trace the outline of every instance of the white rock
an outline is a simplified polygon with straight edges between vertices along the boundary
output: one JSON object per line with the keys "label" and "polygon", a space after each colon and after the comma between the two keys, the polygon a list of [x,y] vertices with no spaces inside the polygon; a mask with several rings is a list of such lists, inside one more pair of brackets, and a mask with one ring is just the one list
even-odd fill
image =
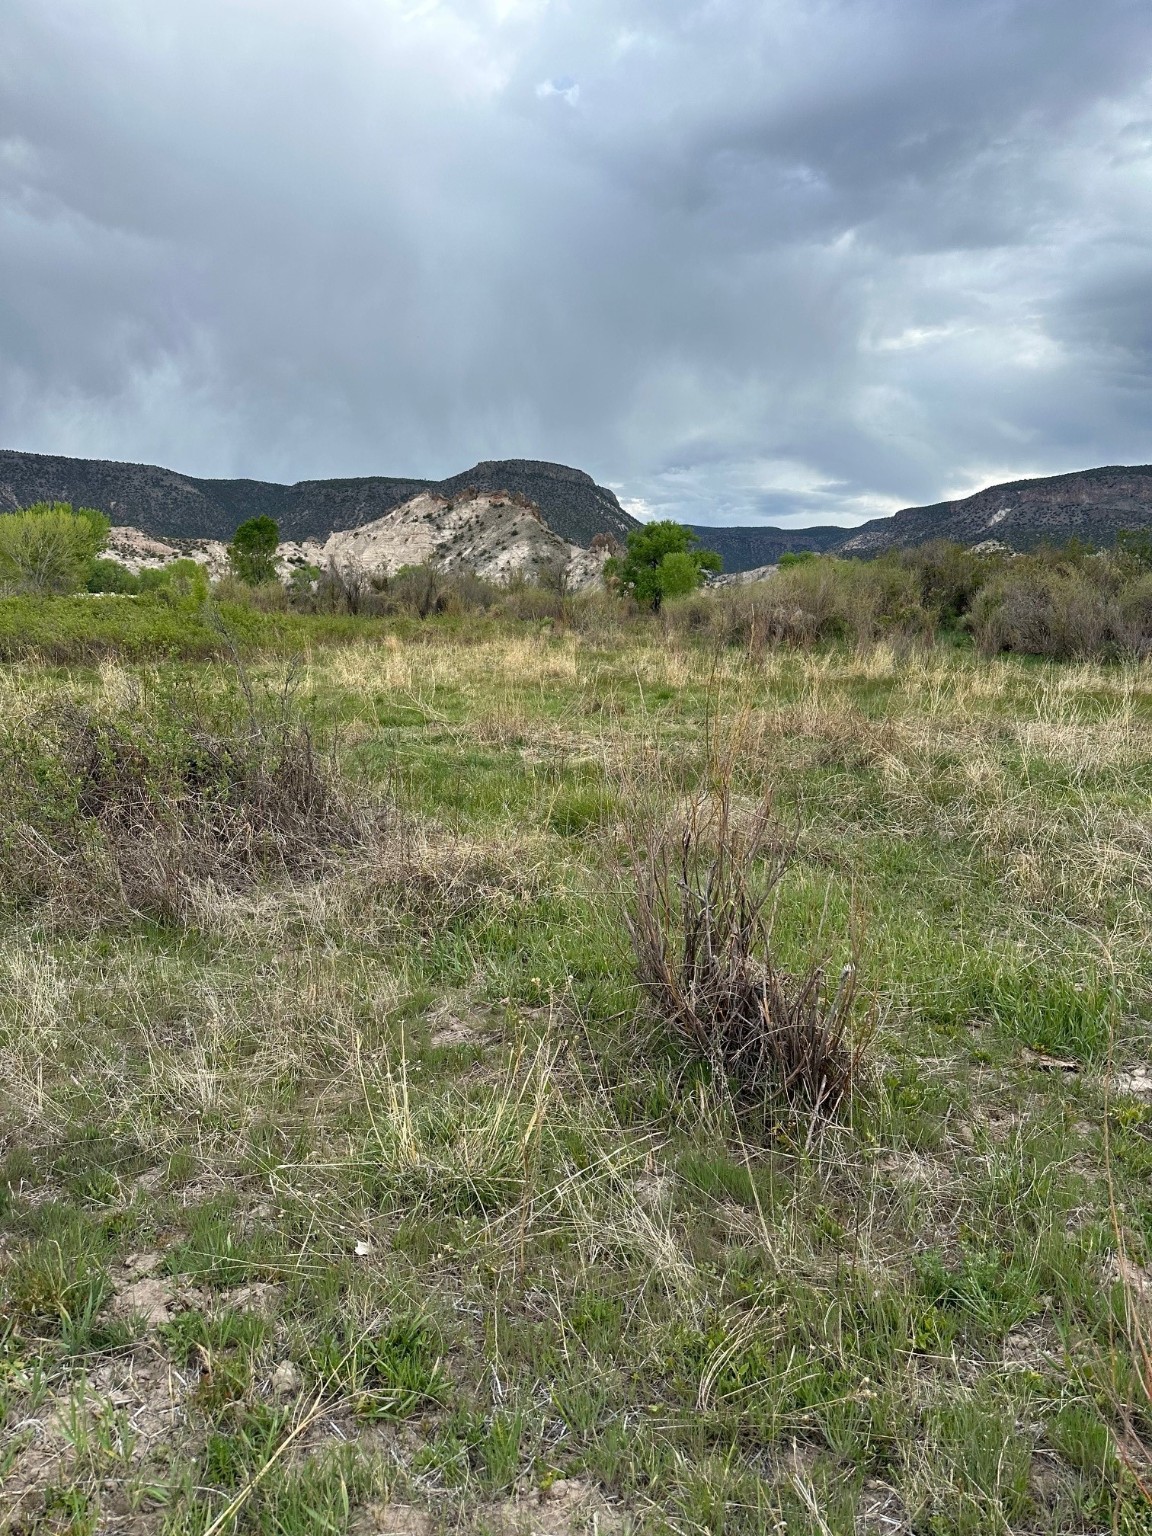
{"label": "white rock", "polygon": [[300,1390],[302,1383],[301,1374],[293,1362],[285,1360],[277,1364],[272,1374],[270,1384],[272,1395],[279,1397],[292,1396]]}

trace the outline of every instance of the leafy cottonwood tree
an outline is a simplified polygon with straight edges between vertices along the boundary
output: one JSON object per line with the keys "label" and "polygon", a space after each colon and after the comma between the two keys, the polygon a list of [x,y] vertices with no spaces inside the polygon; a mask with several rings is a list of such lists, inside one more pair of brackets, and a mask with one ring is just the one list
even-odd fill
{"label": "leafy cottonwood tree", "polygon": [[628,533],[626,553],[605,563],[605,574],[616,581],[621,589],[658,612],[665,598],[689,594],[701,585],[704,571],[720,571],[723,561],[717,552],[697,548],[698,539],[691,529],[674,521],[665,520],[647,524]]}
{"label": "leafy cottonwood tree", "polygon": [[262,515],[247,520],[239,525],[227,550],[230,565],[238,578],[249,586],[258,586],[276,579],[275,555],[279,540],[278,522],[268,516]]}
{"label": "leafy cottonwood tree", "polygon": [[72,504],[40,502],[18,512],[0,515],[0,591],[10,594],[62,595],[80,591],[87,582],[96,556],[105,545],[110,523],[102,512],[88,508],[73,509]]}

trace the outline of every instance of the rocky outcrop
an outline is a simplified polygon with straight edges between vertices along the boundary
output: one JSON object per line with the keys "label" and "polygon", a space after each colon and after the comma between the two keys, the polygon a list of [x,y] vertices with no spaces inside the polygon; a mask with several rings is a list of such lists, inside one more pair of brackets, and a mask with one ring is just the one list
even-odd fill
{"label": "rocky outcrop", "polygon": [[500,585],[518,577],[530,580],[561,577],[570,591],[598,580],[606,556],[562,539],[551,529],[537,506],[517,493],[472,491],[453,499],[433,492],[420,494],[381,519],[357,529],[332,534],[323,548],[324,564],[339,570],[355,569],[369,575],[390,576],[406,566],[433,564],[446,572],[466,570]]}
{"label": "rocky outcrop", "polygon": [[[332,534],[323,546],[314,541],[280,543],[275,560],[280,578],[286,582],[300,568],[333,569],[345,576],[388,577],[407,566],[431,564],[448,573],[467,571],[498,585],[520,578],[533,582],[549,578],[561,581],[566,590],[577,590],[600,580],[611,540],[597,540],[598,548],[592,551],[560,538],[546,523],[539,508],[521,495],[505,492],[474,492],[454,498],[422,492],[388,514],[357,529]],[[162,568],[180,558],[191,558],[205,565],[214,580],[228,571],[227,546],[215,539],[161,541],[131,526],[120,525],[112,528],[104,554],[134,572]]]}
{"label": "rocky outcrop", "polygon": [[[125,525],[118,525],[111,528],[103,556],[116,561],[135,574],[148,569],[159,570],[179,559],[192,559],[205,566],[211,579],[217,580],[229,571],[227,547],[223,541],[208,539],[186,539],[169,542],[156,539],[136,528]],[[323,548],[315,541],[281,543],[277,548],[276,567],[281,580],[288,581],[296,570],[312,567],[323,568]]]}

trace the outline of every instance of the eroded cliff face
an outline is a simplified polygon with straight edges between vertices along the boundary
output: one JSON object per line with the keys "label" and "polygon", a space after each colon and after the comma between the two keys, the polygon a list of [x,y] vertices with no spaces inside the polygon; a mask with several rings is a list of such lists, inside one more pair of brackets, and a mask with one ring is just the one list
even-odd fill
{"label": "eroded cliff face", "polygon": [[[227,547],[223,541],[212,539],[186,539],[170,542],[154,538],[138,529],[127,525],[118,525],[111,528],[103,556],[116,561],[135,574],[148,569],[162,569],[176,560],[190,558],[205,566],[211,579],[218,579],[229,571]],[[288,581],[296,569],[323,566],[323,547],[315,541],[281,543],[277,548],[276,567],[282,580]]]}
{"label": "eroded cliff face", "polygon": [[503,583],[518,577],[533,581],[548,576],[562,576],[571,590],[599,579],[606,554],[585,549],[561,538],[546,524],[539,508],[522,496],[501,492],[470,492],[453,499],[432,492],[420,494],[382,518],[360,528],[332,535],[323,547],[324,562],[327,566],[358,569],[369,575],[390,576],[406,566],[432,564],[445,571],[468,570],[488,581]]}
{"label": "eroded cliff face", "polygon": [[1152,527],[1152,466],[1111,466],[1057,476],[999,484],[965,498],[929,506],[904,509],[890,517],[875,519],[849,534],[833,551],[838,554],[874,554],[890,548],[911,547],[939,537],[970,545],[993,539],[1014,550],[1026,550],[1041,542],[1062,543],[1075,537],[1095,547],[1110,547],[1119,531]]}
{"label": "eroded cliff face", "polygon": [[[318,541],[284,542],[277,549],[276,565],[282,580],[290,580],[295,570],[308,567],[386,578],[406,566],[431,564],[446,572],[468,571],[499,585],[520,578],[533,581],[548,577],[561,578],[570,591],[599,581],[608,551],[585,549],[563,539],[547,525],[539,508],[524,496],[503,492],[469,492],[455,499],[424,491],[381,518],[356,529],[334,534],[322,545]],[[112,528],[105,554],[130,570],[159,569],[179,558],[192,558],[205,565],[214,580],[228,570],[226,544],[216,539],[162,541],[128,525]]]}

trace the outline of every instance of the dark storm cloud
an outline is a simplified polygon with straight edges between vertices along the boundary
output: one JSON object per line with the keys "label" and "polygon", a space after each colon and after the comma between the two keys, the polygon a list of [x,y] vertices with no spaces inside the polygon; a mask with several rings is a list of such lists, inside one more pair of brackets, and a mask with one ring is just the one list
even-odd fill
{"label": "dark storm cloud", "polygon": [[196,472],[291,478],[337,473],[450,473],[481,457],[521,455],[576,462],[642,505],[698,520],[849,520],[1019,474],[1151,458],[1152,17],[1129,0],[697,0],[582,1],[466,0],[107,0],[8,0],[0,26],[0,443],[48,451],[155,460]]}

